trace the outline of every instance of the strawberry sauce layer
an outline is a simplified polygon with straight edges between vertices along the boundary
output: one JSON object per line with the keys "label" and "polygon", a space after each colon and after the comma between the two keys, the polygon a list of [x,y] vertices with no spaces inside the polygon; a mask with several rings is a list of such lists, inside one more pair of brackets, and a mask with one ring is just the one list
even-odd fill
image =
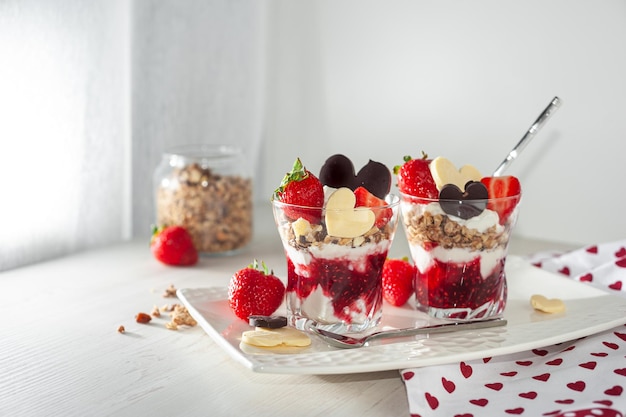
{"label": "strawberry sauce layer", "polygon": [[[382,267],[387,255],[387,251],[377,253],[368,254],[357,260],[342,258],[327,259],[312,257],[308,265],[298,265],[298,274],[295,266],[291,259],[287,258],[288,266],[288,281],[287,285],[288,299],[292,297],[291,302],[302,306],[309,298],[313,298],[313,293],[319,288],[326,300],[320,301],[318,306],[309,305],[306,310],[310,313],[311,308],[319,307],[319,315],[323,317],[324,305],[330,303],[332,307],[334,318],[342,321],[347,324],[351,324],[355,321],[362,321],[371,319],[371,315],[380,309],[382,302],[382,283],[381,279]],[[298,300],[293,300],[294,294]]]}
{"label": "strawberry sauce layer", "polygon": [[[504,270],[505,259],[499,260],[490,274],[484,278],[481,274],[480,256],[471,261],[459,263],[455,262],[443,262],[434,258],[428,269],[423,272],[417,271],[416,278],[416,297],[418,304],[427,308],[448,310],[455,309],[468,309],[475,310],[481,307],[494,305],[497,310],[503,309],[506,298],[506,284]],[[449,313],[449,318],[466,318],[466,312]],[[471,318],[479,318],[483,315],[479,315]]]}

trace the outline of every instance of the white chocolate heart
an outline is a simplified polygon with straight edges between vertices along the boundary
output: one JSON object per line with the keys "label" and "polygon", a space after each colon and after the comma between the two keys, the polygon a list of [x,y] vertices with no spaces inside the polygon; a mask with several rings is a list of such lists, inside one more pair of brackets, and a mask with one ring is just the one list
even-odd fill
{"label": "white chocolate heart", "polygon": [[242,342],[250,345],[262,347],[291,346],[302,347],[309,346],[311,342],[310,338],[304,333],[296,329],[289,327],[285,327],[273,329],[267,328],[260,328],[258,327],[254,330],[243,332],[242,337]]}
{"label": "white chocolate heart", "polygon": [[431,161],[430,165],[429,165],[432,177],[438,190],[441,190],[442,187],[447,184],[454,184],[461,190],[465,190],[465,185],[470,181],[481,181],[482,176],[478,169],[471,165],[465,165],[458,170],[452,162],[443,157],[437,157]]}
{"label": "white chocolate heart", "polygon": [[559,299],[549,299],[542,295],[536,294],[531,296],[530,301],[532,307],[537,310],[547,313],[557,313],[561,312],[565,310],[565,305],[563,301]]}
{"label": "white chocolate heart", "polygon": [[326,204],[326,208],[325,219],[327,231],[330,236],[345,238],[354,238],[362,235],[371,229],[375,222],[375,214],[369,209],[361,207],[355,210],[356,198],[352,190],[344,187],[336,190],[329,198]]}

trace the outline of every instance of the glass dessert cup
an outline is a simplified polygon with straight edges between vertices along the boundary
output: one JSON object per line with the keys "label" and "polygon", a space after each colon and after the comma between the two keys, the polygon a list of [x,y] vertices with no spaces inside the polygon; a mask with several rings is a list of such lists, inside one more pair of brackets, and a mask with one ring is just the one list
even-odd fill
{"label": "glass dessert cup", "polygon": [[[399,210],[399,197],[390,195],[385,200],[388,205],[379,207],[364,207],[328,210],[320,208],[298,206],[272,201],[274,217],[286,255],[288,278],[286,293],[286,309],[290,324],[303,331],[312,326],[343,334],[368,332],[378,325],[382,316],[382,268],[397,229]],[[352,238],[330,236],[326,224],[329,216],[337,216],[350,221],[351,213],[370,209],[376,215],[383,213],[386,220],[383,225],[377,220],[375,225],[361,235]]]}
{"label": "glass dessert cup", "polygon": [[[417,310],[427,313],[431,317],[461,321],[483,319],[501,316],[505,309],[507,298],[507,285],[505,273],[505,264],[510,236],[517,219],[521,195],[487,200],[441,200],[422,198],[403,194],[401,198],[402,219],[412,258],[416,267],[415,296]],[[479,215],[465,219],[459,213],[469,208],[478,207]]]}

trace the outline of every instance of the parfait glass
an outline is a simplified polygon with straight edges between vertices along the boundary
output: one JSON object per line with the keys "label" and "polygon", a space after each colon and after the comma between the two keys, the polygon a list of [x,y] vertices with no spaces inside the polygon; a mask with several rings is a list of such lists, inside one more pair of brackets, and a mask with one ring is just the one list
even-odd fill
{"label": "parfait glass", "polygon": [[[505,265],[510,237],[518,216],[520,195],[482,200],[443,200],[423,198],[402,194],[401,199],[402,221],[409,245],[412,259],[416,267],[415,296],[417,309],[435,318],[459,320],[476,320],[502,316],[507,300],[507,288]],[[467,218],[461,214],[477,208],[480,214]]]}
{"label": "parfait glass", "polygon": [[[290,205],[276,200],[272,201],[274,217],[286,256],[288,277],[286,292],[286,308],[290,324],[303,331],[312,326],[339,333],[365,333],[375,328],[381,320],[383,300],[382,293],[382,269],[396,231],[399,217],[399,196],[387,195],[385,206],[377,207],[340,208],[330,209]],[[352,222],[366,210],[373,211],[377,222],[362,233],[353,237],[332,236],[329,232],[328,221]]]}

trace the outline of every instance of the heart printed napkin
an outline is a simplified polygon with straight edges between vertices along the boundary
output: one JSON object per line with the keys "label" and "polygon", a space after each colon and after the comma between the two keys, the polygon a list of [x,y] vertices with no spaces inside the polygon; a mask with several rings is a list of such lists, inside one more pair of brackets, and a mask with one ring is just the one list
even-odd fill
{"label": "heart printed napkin", "polygon": [[[452,364],[401,370],[400,374],[407,391],[411,417],[450,417],[537,416],[568,417],[601,416],[626,417],[626,325],[583,338],[530,351]],[[626,283],[626,240],[596,245],[565,253],[539,253],[528,258],[531,263],[546,270],[568,276],[573,279],[606,289],[616,294],[625,295],[622,289]]]}

